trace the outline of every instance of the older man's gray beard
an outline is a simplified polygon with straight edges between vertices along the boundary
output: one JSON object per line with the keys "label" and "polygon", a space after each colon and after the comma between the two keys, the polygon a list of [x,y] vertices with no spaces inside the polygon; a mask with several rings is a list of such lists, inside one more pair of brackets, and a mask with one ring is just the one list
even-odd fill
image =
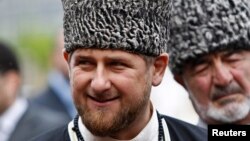
{"label": "older man's gray beard", "polygon": [[[222,102],[224,103],[222,107],[220,108],[219,109],[216,105],[215,107],[214,104],[210,103],[207,110],[207,116],[223,123],[230,123],[235,122],[244,118],[247,116],[250,110],[250,98],[248,95],[244,95],[247,97],[243,100],[245,101],[240,102],[240,103],[232,101]],[[234,81],[230,83],[230,84],[223,87],[219,86],[214,86],[211,92],[211,97],[209,97],[213,100],[216,100],[221,97],[223,96],[227,96],[229,94],[239,93],[240,94],[244,94],[244,93],[240,86]]]}
{"label": "older man's gray beard", "polygon": [[205,117],[206,119],[208,118],[213,119],[219,122],[224,123],[232,123],[245,118],[249,113],[250,111],[250,97],[247,97],[243,102],[239,103],[232,103],[222,108],[215,107],[211,102],[208,106],[208,107],[203,106],[198,102],[194,99],[190,97],[192,99],[194,106],[199,114],[200,118],[205,121]]}
{"label": "older man's gray beard", "polygon": [[222,108],[218,108],[213,105],[214,104],[210,104],[206,112],[205,110],[203,114],[206,114],[206,116],[221,122],[224,123],[232,123],[245,118],[249,113],[250,111],[250,99],[248,96],[248,98],[243,101],[244,102],[238,103],[233,103],[229,104]]}
{"label": "older man's gray beard", "polygon": [[[208,118],[216,120],[222,123],[232,123],[245,118],[249,113],[250,111],[250,96],[246,95],[245,94],[246,98],[244,100],[239,103],[235,102],[232,102],[224,103],[225,105],[219,108],[212,103],[208,103],[210,104],[206,107],[207,106],[203,106],[194,98],[193,94],[190,94],[190,97],[194,105],[194,106],[199,113],[201,118],[204,120],[206,118]],[[218,87],[218,86],[213,88],[211,93],[212,93],[210,98],[214,100],[215,100],[220,97],[232,93],[244,93],[240,86],[237,83],[233,82],[228,85],[224,87]]]}

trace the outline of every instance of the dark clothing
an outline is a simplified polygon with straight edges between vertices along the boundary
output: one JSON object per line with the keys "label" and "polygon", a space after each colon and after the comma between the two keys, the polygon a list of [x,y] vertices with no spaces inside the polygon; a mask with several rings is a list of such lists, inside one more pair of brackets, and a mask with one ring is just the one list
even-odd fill
{"label": "dark clothing", "polygon": [[203,128],[193,125],[183,121],[166,116],[164,116],[164,118],[167,123],[168,128],[170,133],[170,137],[171,141],[207,141],[207,130]]}
{"label": "dark clothing", "polygon": [[[18,122],[13,132],[12,132],[8,141],[25,141],[29,140],[34,137],[40,134],[49,130],[51,130],[67,124],[61,114],[57,113],[55,113],[46,109],[33,104],[29,103],[28,108],[25,112],[24,114]],[[53,118],[49,117],[51,116],[55,118]]]}
{"label": "dark clothing", "polygon": [[[204,129],[199,127],[177,119],[172,118],[168,116],[163,116],[165,115],[161,116],[164,118],[167,124],[170,136],[171,141],[207,141],[207,131]],[[32,140],[33,141],[70,141],[68,133],[67,125],[65,127],[57,129],[53,131],[48,133],[49,134],[44,134]]]}
{"label": "dark clothing", "polygon": [[44,106],[44,107],[49,109],[60,113],[63,114],[63,115],[67,120],[68,123],[72,118],[69,114],[67,110],[65,105],[63,103],[55,93],[56,93],[49,85],[48,88],[43,91],[39,94],[38,95],[38,96],[31,99],[31,101],[38,105],[43,106]]}
{"label": "dark clothing", "polygon": [[36,138],[35,138],[30,141],[70,141],[69,135],[68,132],[68,126],[63,126],[63,127],[55,129],[55,130],[42,134]]}

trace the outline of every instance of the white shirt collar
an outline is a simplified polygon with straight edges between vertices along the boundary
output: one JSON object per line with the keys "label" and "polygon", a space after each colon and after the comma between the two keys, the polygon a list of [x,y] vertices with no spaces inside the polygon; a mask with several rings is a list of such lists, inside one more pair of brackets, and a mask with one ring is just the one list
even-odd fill
{"label": "white shirt collar", "polygon": [[207,125],[200,117],[197,124],[200,128],[201,127],[207,129]]}
{"label": "white shirt collar", "polygon": [[17,98],[13,105],[6,110],[1,116],[0,114],[0,133],[1,141],[6,141],[14,130],[16,125],[22,116],[25,112],[28,106],[28,104],[26,100],[22,98]]}

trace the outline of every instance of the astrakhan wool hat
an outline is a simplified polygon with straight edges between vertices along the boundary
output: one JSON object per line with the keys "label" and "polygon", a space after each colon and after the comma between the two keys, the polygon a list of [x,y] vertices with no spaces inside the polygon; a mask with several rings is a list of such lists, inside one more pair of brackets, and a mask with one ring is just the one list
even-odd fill
{"label": "astrakhan wool hat", "polygon": [[168,46],[168,51],[170,55],[170,67],[173,73],[181,73],[183,69],[183,65],[190,59],[198,59],[199,56],[215,51],[229,48],[234,49],[240,48],[241,49],[250,49],[250,7],[249,0],[176,0],[173,3],[173,15],[170,26],[170,38]]}
{"label": "astrakhan wool hat", "polygon": [[62,0],[64,13],[64,32],[65,48],[67,52],[71,52],[78,48],[87,48],[110,49],[115,49],[124,50],[129,52],[151,56],[157,56],[161,53],[167,51],[167,42],[169,34],[169,22],[171,7],[171,0]]}

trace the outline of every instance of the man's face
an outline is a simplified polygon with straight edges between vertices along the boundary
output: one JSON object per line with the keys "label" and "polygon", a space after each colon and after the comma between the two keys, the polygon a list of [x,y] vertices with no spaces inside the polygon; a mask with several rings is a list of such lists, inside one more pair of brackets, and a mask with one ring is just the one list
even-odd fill
{"label": "man's face", "polygon": [[0,115],[6,111],[14,102],[17,96],[17,92],[19,88],[20,82],[20,76],[14,71],[10,71],[2,74],[0,72]]}
{"label": "man's face", "polygon": [[111,136],[125,129],[133,123],[140,115],[142,118],[149,109],[150,104],[149,100],[151,88],[153,72],[152,65],[147,66],[145,61],[141,56],[121,51],[102,50],[94,49],[76,49],[71,55],[69,60],[70,78],[74,102],[85,126],[94,134],[101,136]]}
{"label": "man's face", "polygon": [[190,95],[193,104],[197,112],[203,120],[209,124],[224,123],[240,123],[249,122],[250,114],[249,115],[250,107],[250,51],[222,51],[212,54],[206,55],[196,60],[191,62],[185,66],[183,74],[181,78],[184,84]]}

